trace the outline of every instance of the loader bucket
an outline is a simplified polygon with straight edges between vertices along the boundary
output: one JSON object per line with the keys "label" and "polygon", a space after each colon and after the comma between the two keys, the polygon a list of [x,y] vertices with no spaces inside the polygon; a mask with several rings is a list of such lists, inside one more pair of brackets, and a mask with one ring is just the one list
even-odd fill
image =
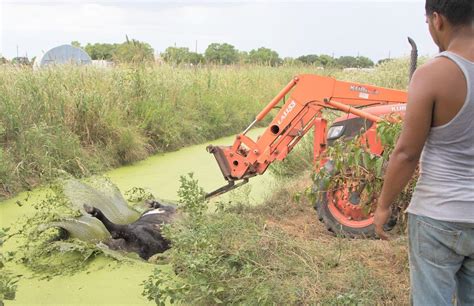
{"label": "loader bucket", "polygon": [[230,148],[229,146],[215,146],[209,145],[206,149],[208,152],[213,154],[226,181],[228,181],[228,184],[213,191],[205,195],[206,200],[222,194],[239,187],[247,183],[248,183],[249,179],[247,178],[242,179],[239,183],[235,184],[236,180],[235,178],[231,176],[231,170],[226,157],[224,150]]}

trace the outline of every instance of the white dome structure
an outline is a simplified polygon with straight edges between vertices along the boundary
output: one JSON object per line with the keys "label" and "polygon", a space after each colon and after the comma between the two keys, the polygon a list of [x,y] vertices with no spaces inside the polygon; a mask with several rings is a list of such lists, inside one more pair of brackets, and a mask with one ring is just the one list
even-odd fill
{"label": "white dome structure", "polygon": [[42,55],[36,58],[33,67],[36,69],[47,66],[53,65],[64,64],[86,65],[92,63],[90,56],[83,50],[74,46],[65,44],[51,49]]}

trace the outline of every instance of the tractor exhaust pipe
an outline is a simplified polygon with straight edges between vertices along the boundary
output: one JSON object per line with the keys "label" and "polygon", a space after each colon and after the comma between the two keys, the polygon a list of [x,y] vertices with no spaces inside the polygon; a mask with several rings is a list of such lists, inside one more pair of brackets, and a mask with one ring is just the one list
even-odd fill
{"label": "tractor exhaust pipe", "polygon": [[411,80],[412,76],[415,71],[417,67],[417,63],[418,53],[417,46],[415,42],[412,38],[408,37],[408,41],[412,48],[411,53],[410,61],[409,80]]}

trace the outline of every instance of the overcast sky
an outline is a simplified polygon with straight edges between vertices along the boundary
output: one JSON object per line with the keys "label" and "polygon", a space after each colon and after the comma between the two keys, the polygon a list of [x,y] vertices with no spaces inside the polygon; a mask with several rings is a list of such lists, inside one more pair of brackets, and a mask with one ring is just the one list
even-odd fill
{"label": "overcast sky", "polygon": [[150,43],[158,54],[169,46],[187,47],[194,51],[197,41],[197,51],[203,53],[208,44],[227,42],[239,49],[249,51],[263,46],[276,50],[282,57],[308,54],[351,55],[365,55],[376,61],[389,56],[396,57],[409,54],[409,46],[405,37],[410,36],[414,38],[422,55],[433,55],[438,51],[430,37],[424,17],[424,0],[361,0],[331,1],[327,0],[307,1],[146,1],[100,1],[82,1],[0,0],[0,53],[8,58],[16,56],[18,50],[20,56],[27,54],[30,58],[59,45],[76,40],[82,44],[100,42],[115,43],[124,41],[126,36]]}

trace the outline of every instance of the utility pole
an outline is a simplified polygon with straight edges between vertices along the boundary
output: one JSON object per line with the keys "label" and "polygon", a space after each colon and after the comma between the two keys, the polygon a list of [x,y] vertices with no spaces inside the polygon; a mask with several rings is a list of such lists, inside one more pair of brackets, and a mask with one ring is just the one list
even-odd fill
{"label": "utility pole", "polygon": [[17,44],[16,47],[16,57],[19,57],[19,48]]}
{"label": "utility pole", "polygon": [[197,53],[198,43],[197,39],[195,42],[195,53]]}

